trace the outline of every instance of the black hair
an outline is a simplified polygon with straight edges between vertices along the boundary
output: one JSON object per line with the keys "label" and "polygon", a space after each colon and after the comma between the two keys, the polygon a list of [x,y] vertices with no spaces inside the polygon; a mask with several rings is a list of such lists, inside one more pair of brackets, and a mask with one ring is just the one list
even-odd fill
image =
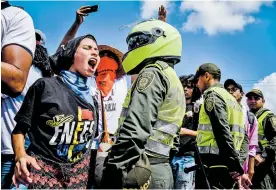
{"label": "black hair", "polygon": [[38,44],[37,46],[36,44],[36,48],[33,61],[32,64],[41,70],[43,78],[44,77],[50,77],[54,75],[54,73],[51,67],[48,53],[47,52],[46,48]]}
{"label": "black hair", "polygon": [[80,36],[73,39],[68,42],[64,45],[61,46],[54,55],[50,56],[51,63],[54,73],[59,75],[59,73],[63,70],[69,70],[72,65],[74,61],[74,56],[78,47],[83,39],[88,38],[93,40],[96,44],[97,46],[97,42],[94,36],[90,34],[85,35],[81,36]]}
{"label": "black hair", "polygon": [[193,86],[195,86],[194,82],[193,84],[192,81],[188,80],[194,75],[190,74],[192,75],[183,75],[179,77],[180,80],[183,86],[187,86],[185,85],[190,84]]}
{"label": "black hair", "polygon": [[180,81],[183,86],[183,87],[189,84],[191,84],[193,88],[192,96],[191,98],[191,102],[195,102],[195,101],[200,99],[201,95],[201,91],[199,89],[196,85],[196,84],[193,80],[189,80],[195,75],[191,74],[189,75],[183,75],[179,77]]}

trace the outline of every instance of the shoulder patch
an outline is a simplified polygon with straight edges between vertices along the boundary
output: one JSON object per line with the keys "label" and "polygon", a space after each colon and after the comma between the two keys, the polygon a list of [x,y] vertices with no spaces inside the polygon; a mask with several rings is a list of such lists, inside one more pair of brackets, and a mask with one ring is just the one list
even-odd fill
{"label": "shoulder patch", "polygon": [[208,112],[209,110],[209,112],[213,110],[215,102],[213,97],[208,97],[205,101],[205,106],[207,110]]}
{"label": "shoulder patch", "polygon": [[149,72],[145,72],[143,73],[142,73],[138,79],[137,83],[136,88],[139,92],[141,92],[147,89],[151,84],[154,80],[155,76],[153,73]]}
{"label": "shoulder patch", "polygon": [[270,118],[270,121],[273,127],[276,127],[276,116],[274,116]]}

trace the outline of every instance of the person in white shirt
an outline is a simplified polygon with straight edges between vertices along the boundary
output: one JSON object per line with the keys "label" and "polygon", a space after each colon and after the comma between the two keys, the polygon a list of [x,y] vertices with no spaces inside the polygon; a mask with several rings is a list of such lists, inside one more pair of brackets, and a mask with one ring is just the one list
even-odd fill
{"label": "person in white shirt", "polygon": [[6,1],[1,1],[1,50],[2,54],[1,61],[1,85],[2,83],[1,92],[1,188],[9,189],[11,185],[14,166],[14,154],[11,141],[11,133],[16,124],[14,117],[20,108],[28,88],[37,78],[41,77],[41,72],[35,67],[31,66],[34,55],[36,45],[35,32],[33,21],[29,14],[20,8],[12,6]]}

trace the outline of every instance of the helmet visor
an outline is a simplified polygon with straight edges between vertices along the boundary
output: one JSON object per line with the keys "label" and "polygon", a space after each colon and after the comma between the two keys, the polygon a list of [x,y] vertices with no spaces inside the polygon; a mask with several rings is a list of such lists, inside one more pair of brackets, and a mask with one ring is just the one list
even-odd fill
{"label": "helmet visor", "polygon": [[138,32],[139,33],[134,33],[127,38],[128,50],[129,51],[130,51],[137,48],[145,45],[151,43],[152,39],[152,35],[150,34]]}

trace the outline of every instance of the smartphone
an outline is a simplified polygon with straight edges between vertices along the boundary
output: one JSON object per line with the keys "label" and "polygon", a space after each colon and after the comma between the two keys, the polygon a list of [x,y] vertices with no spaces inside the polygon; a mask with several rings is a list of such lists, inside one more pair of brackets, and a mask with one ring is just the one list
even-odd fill
{"label": "smartphone", "polygon": [[89,7],[91,9],[87,11],[83,11],[84,13],[88,13],[97,12],[98,10],[99,5],[98,7],[98,5],[94,5]]}

